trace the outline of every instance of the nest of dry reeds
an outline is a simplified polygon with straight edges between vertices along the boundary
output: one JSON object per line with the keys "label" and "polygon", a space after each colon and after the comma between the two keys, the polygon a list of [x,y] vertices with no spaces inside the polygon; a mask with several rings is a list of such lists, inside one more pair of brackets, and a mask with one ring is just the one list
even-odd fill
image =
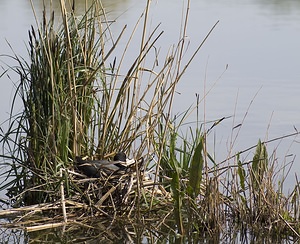
{"label": "nest of dry reeds", "polygon": [[113,170],[106,168],[100,168],[97,177],[91,178],[83,174],[78,168],[74,171],[68,171],[68,173],[71,177],[71,181],[76,188],[76,193],[72,196],[72,200],[85,203],[90,206],[96,209],[105,209],[105,212],[114,211],[114,212],[128,207],[133,205],[137,196],[137,189],[143,188],[145,190],[153,186],[154,182],[150,181],[148,177],[146,177],[146,173],[144,169],[142,169],[143,157],[125,169]]}
{"label": "nest of dry reeds", "polygon": [[[143,166],[143,159],[134,161],[126,170],[115,171],[111,171],[107,169],[99,170],[99,177],[91,178],[83,174],[76,166],[71,169],[61,169],[58,178],[51,180],[51,184],[60,186],[56,191],[46,192],[56,201],[52,201],[21,207],[16,207],[0,211],[0,217],[3,218],[13,219],[11,223],[6,223],[5,226],[10,228],[13,227],[24,229],[29,232],[58,227],[65,225],[67,223],[75,224],[80,220],[81,224],[86,223],[87,227],[94,218],[90,217],[102,217],[115,220],[119,220],[123,217],[130,218],[131,215],[135,216],[137,211],[145,211],[149,215],[149,205],[151,201],[159,202],[164,208],[168,205],[172,207],[172,197],[161,184],[155,183],[150,178],[151,173]],[[25,190],[20,196],[33,196],[43,188],[43,184]],[[64,181],[66,175],[68,180]]]}

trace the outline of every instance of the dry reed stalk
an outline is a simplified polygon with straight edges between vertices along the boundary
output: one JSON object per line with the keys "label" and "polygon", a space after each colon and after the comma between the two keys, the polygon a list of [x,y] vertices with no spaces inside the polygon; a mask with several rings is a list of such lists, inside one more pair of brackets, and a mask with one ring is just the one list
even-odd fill
{"label": "dry reed stalk", "polygon": [[111,195],[116,189],[119,184],[116,186],[112,186],[104,195],[96,204],[97,208],[98,207],[102,206],[103,202],[109,197],[111,197]]}
{"label": "dry reed stalk", "polygon": [[60,185],[61,197],[62,213],[63,213],[64,222],[67,223],[67,215],[66,211],[65,198],[63,180],[63,171],[61,167],[60,172],[61,181]]}
{"label": "dry reed stalk", "polygon": [[[59,210],[61,207],[61,203],[57,203],[50,203],[38,204],[30,206],[21,207],[17,208],[13,208],[2,210],[0,210],[0,215],[2,218],[11,217],[9,216],[19,215],[28,212],[32,212],[39,213],[44,211]],[[68,204],[70,209],[88,208],[87,207],[87,205],[82,203],[69,200],[65,200],[65,203]]]}
{"label": "dry reed stalk", "polygon": [[50,203],[46,203],[44,204],[38,204],[30,206],[23,207],[17,208],[13,208],[4,210],[0,210],[0,216],[3,217],[10,217],[8,216],[19,214],[25,212],[33,211],[40,212],[44,210],[58,209],[59,207],[60,206]]}
{"label": "dry reed stalk", "polygon": [[61,222],[63,223],[57,223],[45,224],[34,226],[25,227],[25,229],[27,232],[31,232],[43,230],[56,228],[58,227],[65,226],[66,224],[66,222]]}

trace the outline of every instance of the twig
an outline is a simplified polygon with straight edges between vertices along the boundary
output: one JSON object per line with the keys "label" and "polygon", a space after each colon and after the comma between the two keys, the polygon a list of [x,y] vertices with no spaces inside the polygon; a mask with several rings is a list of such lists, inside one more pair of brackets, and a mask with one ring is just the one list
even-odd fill
{"label": "twig", "polygon": [[[109,197],[109,195],[116,190],[116,186],[112,186],[109,191],[107,191],[104,195],[96,204],[96,206],[101,206],[105,200]],[[118,183],[117,187],[119,185]]]}
{"label": "twig", "polygon": [[40,231],[38,230],[50,229],[58,227],[63,226],[67,223],[64,222],[60,222],[62,223],[57,223],[47,224],[35,226],[26,227],[25,229],[27,232]]}
{"label": "twig", "polygon": [[[128,200],[128,198],[130,194],[133,184],[133,174],[131,174],[130,180],[128,184],[128,188],[123,200],[124,203],[126,204]],[[138,180],[138,177],[137,178]],[[137,185],[138,187],[138,184]]]}
{"label": "twig", "polygon": [[38,211],[54,209],[58,209],[58,205],[57,207],[56,205],[51,203],[52,204],[46,203],[48,204],[42,204],[29,206],[17,208],[14,208],[3,210],[0,211],[0,217],[4,217],[14,215],[16,214],[20,214],[20,212],[35,211],[37,212]]}
{"label": "twig", "polygon": [[299,233],[284,219],[281,215],[280,213],[279,216],[284,222],[292,231],[298,238],[300,237]]}
{"label": "twig", "polygon": [[65,203],[64,188],[62,174],[62,167],[60,170],[61,183],[60,184],[61,196],[61,200],[62,210],[63,214],[64,222],[67,223],[67,219],[66,208]]}

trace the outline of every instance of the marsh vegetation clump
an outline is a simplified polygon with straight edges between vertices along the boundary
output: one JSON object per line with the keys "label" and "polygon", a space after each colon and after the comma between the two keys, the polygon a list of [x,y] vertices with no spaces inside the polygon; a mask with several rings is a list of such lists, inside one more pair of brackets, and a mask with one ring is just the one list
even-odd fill
{"label": "marsh vegetation clump", "polygon": [[[299,237],[299,188],[297,184],[291,195],[286,197],[282,190],[283,181],[275,187],[275,159],[267,153],[267,142],[258,142],[252,160],[243,163],[240,158],[242,151],[218,164],[207,149],[207,138],[210,134],[201,125],[188,130],[186,134],[180,133],[182,124],[193,109],[198,110],[203,99],[197,99],[197,105],[178,116],[172,116],[172,106],[177,85],[188,67],[216,26],[218,21],[184,64],[183,56],[188,45],[185,41],[187,26],[189,2],[182,27],[180,41],[170,49],[161,68],[156,66],[157,55],[152,61],[150,53],[163,33],[158,26],[149,32],[147,28],[150,0],[136,26],[142,25],[139,49],[133,59],[126,55],[134,34],[129,39],[122,53],[114,53],[126,29],[126,25],[115,40],[110,31],[111,22],[107,20],[101,1],[94,1],[83,15],[75,15],[75,4],[68,12],[65,1],[61,0],[61,16],[57,17],[51,12],[49,20],[44,10],[41,24],[29,30],[28,59],[16,55],[10,57],[18,63],[9,70],[18,73],[13,108],[18,98],[22,103],[22,112],[10,115],[8,132],[2,132],[1,141],[3,147],[2,164],[6,166],[2,174],[1,190],[5,189],[9,198],[8,204],[14,208],[1,213],[2,217],[17,213],[27,214],[11,225],[20,227],[23,219],[33,217],[28,213],[38,213],[41,220],[36,223],[41,228],[51,228],[43,220],[43,214],[54,215],[52,227],[81,220],[83,225],[89,225],[94,216],[108,219],[113,223],[119,223],[126,219],[137,229],[133,223],[141,224],[146,230],[150,225],[154,233],[162,230],[198,241],[205,235],[217,237],[218,241],[233,237],[226,230],[243,226],[247,230],[271,233],[275,236],[288,236]],[[99,166],[100,159],[112,159],[117,152],[124,152],[131,157],[131,164],[117,168]],[[83,164],[94,174],[81,170]],[[33,228],[34,222],[28,222],[27,229]],[[222,121],[216,120],[215,125]]]}

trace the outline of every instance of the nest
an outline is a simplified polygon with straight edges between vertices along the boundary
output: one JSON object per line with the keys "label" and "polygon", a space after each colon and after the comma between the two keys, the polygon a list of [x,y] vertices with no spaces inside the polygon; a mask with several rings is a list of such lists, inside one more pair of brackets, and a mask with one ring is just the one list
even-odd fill
{"label": "nest", "polygon": [[[149,173],[144,168],[144,160],[142,158],[138,160],[129,160],[124,163],[126,167],[122,167],[118,170],[113,170],[108,167],[104,167],[98,168],[97,177],[93,177],[91,178],[82,173],[82,171],[79,166],[75,171],[69,171],[69,174],[72,175],[72,180],[76,189],[75,193],[72,198],[73,201],[84,203],[94,214],[105,213],[122,211],[122,214],[126,210],[130,211],[130,210],[135,204],[137,198],[139,198],[142,192],[143,196],[148,195],[165,197],[168,196],[168,192],[161,186],[154,183],[149,177]],[[93,210],[101,210],[97,213]],[[86,163],[90,163],[87,159]]]}
{"label": "nest", "polygon": [[134,170],[134,168],[129,168],[125,171],[122,170],[118,171],[111,171],[108,169],[99,170],[99,177],[95,178],[90,178],[82,174],[75,174],[74,181],[78,187],[78,191],[81,201],[85,202],[89,204],[97,207],[106,206],[110,205],[109,200],[113,205],[118,206],[123,205],[128,203],[129,197],[132,193],[137,184],[138,180],[143,178],[144,172],[139,170]]}
{"label": "nest", "polygon": [[[169,205],[172,199],[170,193],[165,190],[163,186],[150,179],[151,172],[144,169],[143,159],[129,161],[125,162],[126,168],[122,167],[118,170],[110,170],[106,167],[98,168],[97,177],[89,177],[84,174],[77,167],[73,170],[67,169],[60,169],[60,176],[52,179],[54,185],[60,184],[60,190],[51,193],[55,196],[53,201],[16,208],[12,208],[0,211],[0,217],[13,219],[12,223],[8,223],[7,227],[12,228],[20,228],[25,229],[30,232],[62,226],[66,223],[77,223],[82,220],[91,221],[93,217],[108,217],[109,219],[119,217],[130,217],[137,209],[150,214],[149,207],[152,200],[154,202],[151,209],[154,210],[153,214]],[[63,180],[65,176],[69,179]],[[33,221],[39,219],[37,223]],[[33,193],[35,189],[31,189]]]}

